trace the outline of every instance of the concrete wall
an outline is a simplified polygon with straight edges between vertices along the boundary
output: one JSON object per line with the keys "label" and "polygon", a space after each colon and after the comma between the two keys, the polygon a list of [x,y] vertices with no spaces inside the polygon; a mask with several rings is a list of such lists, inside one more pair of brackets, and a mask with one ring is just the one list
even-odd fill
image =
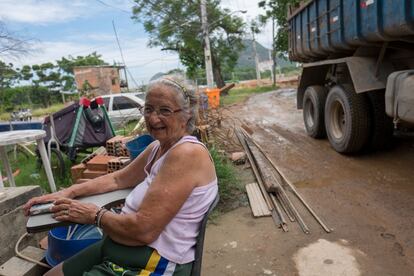
{"label": "concrete wall", "polygon": [[[4,197],[0,198],[0,264],[2,264],[15,255],[14,250],[17,241],[26,231],[26,225],[27,219],[24,215],[22,207],[29,199],[35,196],[41,195],[41,190],[39,186],[25,186],[23,187],[4,188],[3,192],[7,195]],[[21,249],[29,244],[36,245],[38,241],[41,237],[46,235],[46,233],[38,234],[22,243]]]}

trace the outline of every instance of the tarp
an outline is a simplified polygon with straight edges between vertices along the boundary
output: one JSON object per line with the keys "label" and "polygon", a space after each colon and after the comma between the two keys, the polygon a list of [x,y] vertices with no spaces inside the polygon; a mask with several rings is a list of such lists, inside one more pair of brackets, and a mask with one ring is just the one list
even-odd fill
{"label": "tarp", "polygon": [[[79,103],[75,102],[70,105],[57,112],[53,113],[53,117],[56,135],[59,145],[68,147],[73,131],[76,131],[75,142],[73,147],[83,149],[91,147],[102,146],[106,145],[106,141],[113,137],[109,119],[106,119],[101,109],[97,106],[85,107],[84,109]],[[44,118],[43,128],[47,134],[45,138],[46,143],[51,139],[51,122],[49,116]],[[89,109],[91,114],[101,117],[102,119],[100,123],[93,123],[87,114],[86,109]],[[75,127],[77,112],[82,112],[78,127]]]}

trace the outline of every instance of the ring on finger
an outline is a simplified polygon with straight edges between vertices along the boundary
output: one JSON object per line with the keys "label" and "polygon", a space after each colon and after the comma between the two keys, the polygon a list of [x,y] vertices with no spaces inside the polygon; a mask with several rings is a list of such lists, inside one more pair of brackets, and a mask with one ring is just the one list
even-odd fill
{"label": "ring on finger", "polygon": [[69,215],[69,209],[65,209],[67,210],[64,210],[64,214],[67,215]]}

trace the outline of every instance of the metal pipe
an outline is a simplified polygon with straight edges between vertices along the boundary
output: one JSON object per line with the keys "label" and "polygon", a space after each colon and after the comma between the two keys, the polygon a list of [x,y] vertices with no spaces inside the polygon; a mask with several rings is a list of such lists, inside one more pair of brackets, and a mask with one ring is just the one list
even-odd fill
{"label": "metal pipe", "polygon": [[[287,205],[292,211],[300,226],[305,234],[309,234],[310,232],[309,228],[308,227],[302,218],[297,210],[292,203],[288,197],[284,194]],[[284,192],[283,190],[282,193]]]}
{"label": "metal pipe", "polygon": [[272,194],[270,194],[270,197],[274,205],[276,211],[280,219],[281,223],[280,225],[284,232],[288,232],[288,230],[287,226],[286,221],[280,208],[279,204],[276,199],[276,197]]}
{"label": "metal pipe", "polygon": [[276,197],[279,201],[280,202],[283,209],[287,215],[290,221],[293,222],[295,221],[295,218],[293,214],[292,210],[289,209],[286,203],[280,194],[281,193],[276,193]]}
{"label": "metal pipe", "polygon": [[332,229],[331,229],[318,217],[314,211],[306,202],[298,192],[294,186],[293,185],[285,176],[269,157],[266,154],[259,144],[257,144],[247,132],[242,129],[243,132],[245,136],[249,138],[257,147],[263,154],[265,157],[271,164],[274,168],[280,175],[283,179],[289,186],[293,192],[307,209],[327,233],[333,232],[332,231]]}
{"label": "metal pipe", "polygon": [[261,191],[268,207],[271,212],[273,209],[269,196],[265,190],[263,186],[263,184],[262,180],[252,156],[250,151],[247,145],[241,136],[241,135],[236,129],[235,133],[241,144],[247,156],[250,163],[255,176],[257,180]]}

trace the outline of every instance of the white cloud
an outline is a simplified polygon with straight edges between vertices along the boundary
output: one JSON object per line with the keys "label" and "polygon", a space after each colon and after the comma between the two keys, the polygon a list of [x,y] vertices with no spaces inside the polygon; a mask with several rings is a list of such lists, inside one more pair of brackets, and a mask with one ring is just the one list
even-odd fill
{"label": "white cloud", "polygon": [[[138,83],[147,82],[155,74],[159,72],[164,72],[182,66],[179,62],[178,55],[169,53],[162,51],[158,48],[150,48],[146,47],[147,43],[147,38],[129,38],[121,41],[124,56],[128,67],[133,77]],[[53,62],[69,55],[73,56],[90,54],[91,52],[96,51],[101,54],[103,59],[111,65],[114,61],[122,62],[120,53],[117,45],[115,41],[111,43],[107,43],[103,46],[96,46],[98,44],[86,43],[62,42],[47,41],[36,44],[33,52],[30,56],[22,57],[19,61],[10,60],[17,67],[28,64],[28,65],[39,64],[47,62]],[[130,85],[135,86],[131,79]]]}
{"label": "white cloud", "polygon": [[9,21],[22,23],[43,24],[51,22],[61,22],[73,19],[81,16],[82,10],[80,7],[74,8],[71,4],[60,1],[43,1],[27,0],[19,1],[18,5],[15,0],[4,0],[0,2],[0,19],[3,21]]}
{"label": "white cloud", "polygon": [[[111,5],[115,11],[129,11],[133,4],[132,1],[125,0],[107,1],[110,6],[106,6],[95,1],[75,0],[68,1],[62,0],[17,0],[0,0],[0,21],[23,23],[38,24],[42,25],[50,23],[64,22],[76,19],[82,17],[89,17],[111,8]],[[104,0],[103,3],[107,3]]]}
{"label": "white cloud", "polygon": [[81,41],[100,42],[111,42],[115,41],[115,37],[113,33],[90,33],[86,34],[78,33],[80,34],[65,36],[65,41]]}
{"label": "white cloud", "polygon": [[[258,7],[258,3],[261,1],[255,0],[222,0],[222,7],[228,8],[232,11],[240,11],[238,10],[248,11],[245,13],[234,13],[239,16],[243,17],[247,22],[256,18],[261,14],[265,14],[264,9]],[[261,33],[257,35],[256,40],[265,47],[270,48],[272,43],[272,30],[271,21],[261,29]]]}
{"label": "white cloud", "polygon": [[[58,0],[19,0],[16,5],[16,0],[0,0],[0,20],[36,24],[50,24],[69,21],[81,17],[99,17],[99,12],[111,10],[111,8],[91,0],[74,0],[70,1]],[[19,61],[10,61],[19,66],[26,64],[36,64],[58,60],[64,56],[87,55],[96,50],[109,64],[114,61],[121,62],[121,57],[112,30],[100,33],[84,33],[80,30],[75,36],[64,34],[59,37],[54,37],[35,45],[36,51],[30,56],[24,57]],[[121,44],[126,61],[134,78],[140,85],[142,81],[147,82],[152,75],[159,72],[164,72],[179,67],[183,68],[179,61],[177,54],[168,53],[157,48],[147,48],[147,36],[144,37],[120,37]],[[263,12],[257,5],[258,1],[246,0],[223,0],[223,7],[229,7],[232,11],[247,10],[246,14],[237,13],[247,19],[252,19]],[[133,3],[133,0],[103,0],[103,2],[122,10],[129,10]],[[263,45],[267,47],[271,46],[271,24],[269,24],[256,39]],[[125,28],[124,33],[128,33],[132,36],[133,31]]]}

